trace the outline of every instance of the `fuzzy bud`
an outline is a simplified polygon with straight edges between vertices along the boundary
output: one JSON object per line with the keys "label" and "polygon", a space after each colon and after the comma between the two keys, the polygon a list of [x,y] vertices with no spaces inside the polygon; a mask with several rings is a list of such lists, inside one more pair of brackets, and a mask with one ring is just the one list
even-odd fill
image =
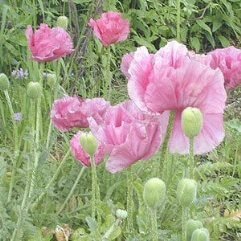
{"label": "fuzzy bud", "polygon": [[183,111],[181,117],[181,123],[182,129],[184,133],[188,138],[192,139],[197,136],[200,132],[202,128],[203,124],[203,116],[201,111],[197,108],[188,107],[184,110]]}
{"label": "fuzzy bud", "polygon": [[208,230],[205,228],[200,228],[198,229],[197,229],[193,232],[192,236],[191,241],[210,241],[209,234]]}
{"label": "fuzzy bud", "polygon": [[87,133],[83,133],[80,138],[80,143],[84,151],[90,155],[91,157],[95,154],[98,147],[98,142],[91,132]]}
{"label": "fuzzy bud", "polygon": [[119,219],[126,219],[128,215],[126,210],[118,209],[116,212],[116,217]]}
{"label": "fuzzy bud", "polygon": [[50,88],[54,87],[57,81],[57,77],[55,73],[49,73],[46,75],[47,79],[47,84],[48,84]]}
{"label": "fuzzy bud", "polygon": [[57,24],[56,22],[57,27],[60,27],[66,30],[67,30],[68,24],[68,18],[65,16],[59,16],[57,19]]}
{"label": "fuzzy bud", "polygon": [[3,92],[4,91],[8,90],[9,86],[10,86],[8,77],[3,73],[0,73],[0,88]]}
{"label": "fuzzy bud", "polygon": [[161,179],[157,178],[150,178],[146,183],[144,187],[143,197],[145,202],[148,207],[152,209],[156,209],[160,206],[164,204],[165,199],[166,195],[166,186],[164,182]]}
{"label": "fuzzy bud", "polygon": [[197,184],[195,180],[191,179],[189,179],[185,178],[180,181],[177,188],[177,197],[180,203],[183,207],[189,207],[196,199],[197,188]]}
{"label": "fuzzy bud", "polygon": [[186,233],[187,241],[191,241],[192,235],[195,230],[203,227],[202,222],[198,220],[189,219],[187,222],[186,227]]}
{"label": "fuzzy bud", "polygon": [[28,86],[27,87],[27,95],[32,99],[36,99],[40,97],[42,93],[42,88],[40,84],[41,83],[35,82],[29,82]]}

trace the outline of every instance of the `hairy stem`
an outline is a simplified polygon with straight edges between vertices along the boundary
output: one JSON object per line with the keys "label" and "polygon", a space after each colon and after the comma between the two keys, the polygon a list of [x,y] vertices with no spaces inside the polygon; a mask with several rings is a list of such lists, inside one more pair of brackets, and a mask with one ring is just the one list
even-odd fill
{"label": "hairy stem", "polygon": [[190,172],[189,173],[191,179],[195,178],[194,177],[195,162],[194,149],[194,140],[193,138],[189,140],[190,142],[190,149],[189,162],[189,166],[188,164]]}
{"label": "hairy stem", "polygon": [[132,167],[128,167],[130,168],[127,171],[127,214],[128,212],[127,220],[128,232],[131,233],[132,233],[133,227],[133,180]]}
{"label": "hairy stem", "polygon": [[158,233],[157,220],[156,209],[152,210],[151,211],[151,223],[152,237],[152,241],[158,241]]}
{"label": "hairy stem", "polygon": [[189,209],[186,207],[182,207],[182,241],[186,241],[186,225],[188,218],[188,213]]}
{"label": "hairy stem", "polygon": [[74,184],[68,195],[65,200],[63,204],[57,213],[58,216],[63,210],[66,205],[72,196],[80,179],[83,173],[86,168],[84,167],[82,167],[82,168],[76,179]]}
{"label": "hairy stem", "polygon": [[69,150],[64,157],[57,169],[53,176],[49,182],[46,186],[42,193],[39,196],[35,202],[33,203],[32,208],[32,209],[36,208],[39,203],[42,200],[49,189],[51,187],[58,176],[60,172],[60,171],[68,158],[69,154],[70,154],[70,150]]}
{"label": "hairy stem", "polygon": [[181,39],[181,34],[180,30],[181,20],[181,11],[180,0],[177,0],[176,4],[178,5],[176,5],[177,11],[177,22],[176,26],[177,36],[176,35],[177,41],[179,41],[180,43]]}

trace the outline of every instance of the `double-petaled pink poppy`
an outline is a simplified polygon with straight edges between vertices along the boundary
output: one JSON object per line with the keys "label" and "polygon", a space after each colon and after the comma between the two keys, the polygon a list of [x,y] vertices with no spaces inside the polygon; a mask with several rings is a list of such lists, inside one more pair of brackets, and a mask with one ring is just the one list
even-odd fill
{"label": "double-petaled pink poppy", "polygon": [[118,172],[124,169],[140,160],[147,160],[159,149],[161,140],[161,135],[160,120],[159,116],[144,114],[138,109],[132,101],[128,101],[115,106],[109,107],[106,112],[101,123],[97,123],[93,118],[89,118],[90,126],[93,134],[99,141],[105,145],[107,151],[110,155],[106,165],[107,170],[113,173]]}
{"label": "double-petaled pink poppy", "polygon": [[189,152],[189,140],[184,134],[181,128],[181,113],[187,107],[195,107],[201,110],[204,120],[202,131],[194,140],[194,153],[201,154],[210,151],[221,143],[224,137],[223,118],[223,114],[225,106],[226,96],[226,92],[224,88],[224,80],[222,72],[218,69],[214,70],[207,66],[191,58],[187,48],[183,45],[175,41],[171,41],[154,55],[148,53],[148,50],[144,47],[138,48],[133,55],[133,59],[127,68],[128,78],[128,92],[131,99],[135,102],[138,107],[144,111],[149,111],[161,114],[162,123],[161,127],[166,129],[169,113],[171,111],[175,112],[175,119],[169,146],[170,152],[184,154]]}
{"label": "double-petaled pink poppy", "polygon": [[61,99],[56,100],[53,105],[51,112],[51,117],[53,125],[61,132],[65,132],[75,127],[80,128],[87,128],[89,125],[87,118],[92,116],[97,122],[101,119],[109,105],[110,104],[101,98],[88,99],[84,100],[78,97],[70,97],[68,96]]}
{"label": "double-petaled pink poppy", "polygon": [[31,26],[28,26],[27,30],[26,31],[26,35],[28,42],[28,46],[32,54],[32,59],[38,62],[47,62],[55,60],[66,56],[70,54],[74,51],[73,46],[73,44],[70,36],[63,28],[57,27],[50,29],[47,24],[41,24],[38,30],[37,29],[34,33]]}
{"label": "double-petaled pink poppy", "polygon": [[102,43],[105,47],[109,46],[109,45],[121,42],[127,39],[129,32],[130,32],[129,28],[129,24],[128,20],[123,19],[120,13],[116,12],[111,12],[111,11],[102,14],[100,19],[96,20],[90,19],[89,24],[93,30],[95,35]]}

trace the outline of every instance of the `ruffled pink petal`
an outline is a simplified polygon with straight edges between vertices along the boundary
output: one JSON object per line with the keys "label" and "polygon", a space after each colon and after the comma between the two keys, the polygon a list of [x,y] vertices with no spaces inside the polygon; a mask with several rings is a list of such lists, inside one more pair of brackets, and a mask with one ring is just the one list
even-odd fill
{"label": "ruffled pink petal", "polygon": [[131,54],[126,54],[122,57],[121,68],[122,73],[128,78],[130,78],[130,74],[128,73],[130,65],[134,57],[134,53],[129,53]]}

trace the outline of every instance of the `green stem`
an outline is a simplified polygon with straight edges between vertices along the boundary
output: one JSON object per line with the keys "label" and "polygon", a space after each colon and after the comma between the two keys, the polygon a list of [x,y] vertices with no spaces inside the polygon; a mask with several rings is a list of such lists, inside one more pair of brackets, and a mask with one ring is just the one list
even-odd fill
{"label": "green stem", "polygon": [[104,90],[102,91],[104,91],[104,95],[108,100],[110,99],[111,87],[111,73],[110,69],[111,61],[111,51],[110,47],[107,47],[106,50],[106,64],[102,59],[103,65],[103,69],[104,81],[103,86]]}
{"label": "green stem", "polygon": [[128,215],[127,218],[128,232],[131,233],[132,233],[133,227],[133,180],[132,167],[130,167],[127,171],[127,211]]}
{"label": "green stem", "polygon": [[194,151],[194,140],[193,138],[189,140],[190,142],[190,149],[189,162],[189,166],[188,164],[190,172],[189,174],[191,179],[195,178],[194,177],[195,162]]}
{"label": "green stem", "polygon": [[161,151],[159,169],[159,173],[163,173],[164,172],[163,167],[164,167],[163,163],[166,164],[167,162],[167,155],[168,145],[171,135],[174,123],[175,117],[175,112],[173,111],[171,111],[169,117],[168,124],[166,132],[162,146]]}
{"label": "green stem", "polygon": [[186,225],[188,218],[188,208],[184,207],[182,207],[182,241],[186,241]]}
{"label": "green stem", "polygon": [[14,139],[14,154],[13,165],[13,169],[11,177],[10,185],[9,190],[7,202],[10,202],[11,200],[14,183],[16,172],[17,166],[17,162],[19,154],[18,137],[18,131],[16,123],[14,119],[14,112],[11,100],[9,94],[7,90],[5,90],[4,93],[6,98],[10,113],[13,125]]}
{"label": "green stem", "polygon": [[158,233],[157,220],[156,209],[152,210],[151,211],[151,223],[152,237],[152,241],[158,241]]}
{"label": "green stem", "polygon": [[181,39],[180,29],[181,21],[181,11],[180,0],[177,0],[176,6],[177,10],[177,22],[176,26],[177,32],[177,37],[176,35],[177,41],[179,41],[180,43]]}
{"label": "green stem", "polygon": [[62,161],[58,167],[56,171],[51,179],[43,191],[34,203],[33,202],[32,209],[36,208],[40,201],[42,200],[49,189],[51,187],[58,176],[60,172],[60,171],[68,158],[69,154],[70,154],[70,150],[69,150],[64,157]]}
{"label": "green stem", "polygon": [[86,168],[84,167],[83,166],[78,176],[77,177],[73,186],[65,200],[63,204],[57,213],[58,216],[63,210],[65,206],[68,202],[72,196],[80,179],[83,173]]}
{"label": "green stem", "polygon": [[26,204],[28,197],[28,193],[30,186],[30,180],[31,176],[30,169],[30,159],[28,159],[28,174],[25,187],[24,194],[21,206],[20,212],[16,226],[14,231],[12,235],[11,241],[19,240],[16,238],[18,238],[19,232],[21,228],[22,224],[22,220],[24,211],[28,212],[27,211]]}

